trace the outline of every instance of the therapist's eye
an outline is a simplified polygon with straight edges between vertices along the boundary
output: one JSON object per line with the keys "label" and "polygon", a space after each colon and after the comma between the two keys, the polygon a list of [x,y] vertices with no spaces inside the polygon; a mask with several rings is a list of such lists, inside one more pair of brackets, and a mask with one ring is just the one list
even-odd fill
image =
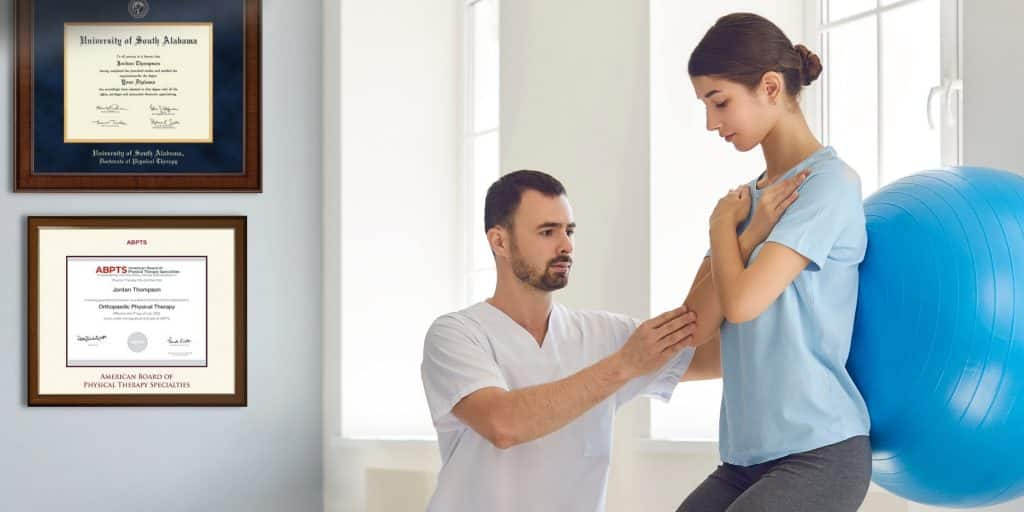
{"label": "therapist's eye", "polygon": [[715,107],[720,109],[724,108],[728,105],[729,101],[730,100],[726,100],[719,103],[714,103]]}
{"label": "therapist's eye", "polygon": [[552,230],[548,229],[550,230],[544,230],[540,232],[541,236],[547,237],[551,235],[552,234]]}

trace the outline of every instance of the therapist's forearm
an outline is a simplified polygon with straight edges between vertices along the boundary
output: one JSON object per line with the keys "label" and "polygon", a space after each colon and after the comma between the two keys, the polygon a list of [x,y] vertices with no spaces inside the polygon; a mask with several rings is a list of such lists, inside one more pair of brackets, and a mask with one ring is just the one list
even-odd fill
{"label": "therapist's forearm", "polygon": [[501,393],[491,412],[491,425],[494,430],[491,441],[500,448],[506,448],[537,439],[562,428],[619,390],[632,376],[616,353],[570,376],[557,381]]}

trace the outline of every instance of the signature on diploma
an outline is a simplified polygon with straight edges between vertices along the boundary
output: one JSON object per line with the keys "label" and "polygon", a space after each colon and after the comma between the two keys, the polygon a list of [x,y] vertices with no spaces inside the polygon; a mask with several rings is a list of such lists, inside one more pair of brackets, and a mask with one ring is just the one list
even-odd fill
{"label": "signature on diploma", "polygon": [[128,111],[128,109],[118,104],[114,103],[115,104],[100,105],[96,106],[96,110],[102,113],[109,114],[115,114],[121,112]]}
{"label": "signature on diploma", "polygon": [[161,105],[152,105],[152,103],[149,107],[151,114],[157,116],[174,116],[179,109],[177,107]]}
{"label": "signature on diploma", "polygon": [[164,129],[172,129],[181,124],[179,121],[172,119],[150,119],[153,128]]}
{"label": "signature on diploma", "polygon": [[127,123],[121,120],[94,120],[93,123],[101,127],[110,128],[122,126],[127,126]]}
{"label": "signature on diploma", "polygon": [[75,338],[80,342],[87,343],[91,346],[96,346],[108,337],[105,335],[85,336],[79,335]]}
{"label": "signature on diploma", "polygon": [[168,345],[186,345],[190,344],[192,340],[187,338],[173,338],[169,337],[167,341]]}

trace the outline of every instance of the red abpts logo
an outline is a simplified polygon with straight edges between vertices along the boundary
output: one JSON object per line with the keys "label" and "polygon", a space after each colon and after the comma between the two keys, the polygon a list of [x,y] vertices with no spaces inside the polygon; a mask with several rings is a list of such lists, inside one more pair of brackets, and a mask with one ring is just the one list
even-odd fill
{"label": "red abpts logo", "polygon": [[98,266],[96,270],[96,274],[105,274],[118,273],[122,274],[127,273],[127,266]]}

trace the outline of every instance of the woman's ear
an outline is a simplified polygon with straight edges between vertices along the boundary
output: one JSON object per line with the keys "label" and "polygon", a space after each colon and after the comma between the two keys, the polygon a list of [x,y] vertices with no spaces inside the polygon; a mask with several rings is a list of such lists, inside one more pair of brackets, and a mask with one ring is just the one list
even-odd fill
{"label": "woman's ear", "polygon": [[774,105],[780,100],[784,90],[784,83],[782,75],[779,73],[774,71],[770,71],[765,73],[762,77],[759,89],[764,93],[768,102]]}

